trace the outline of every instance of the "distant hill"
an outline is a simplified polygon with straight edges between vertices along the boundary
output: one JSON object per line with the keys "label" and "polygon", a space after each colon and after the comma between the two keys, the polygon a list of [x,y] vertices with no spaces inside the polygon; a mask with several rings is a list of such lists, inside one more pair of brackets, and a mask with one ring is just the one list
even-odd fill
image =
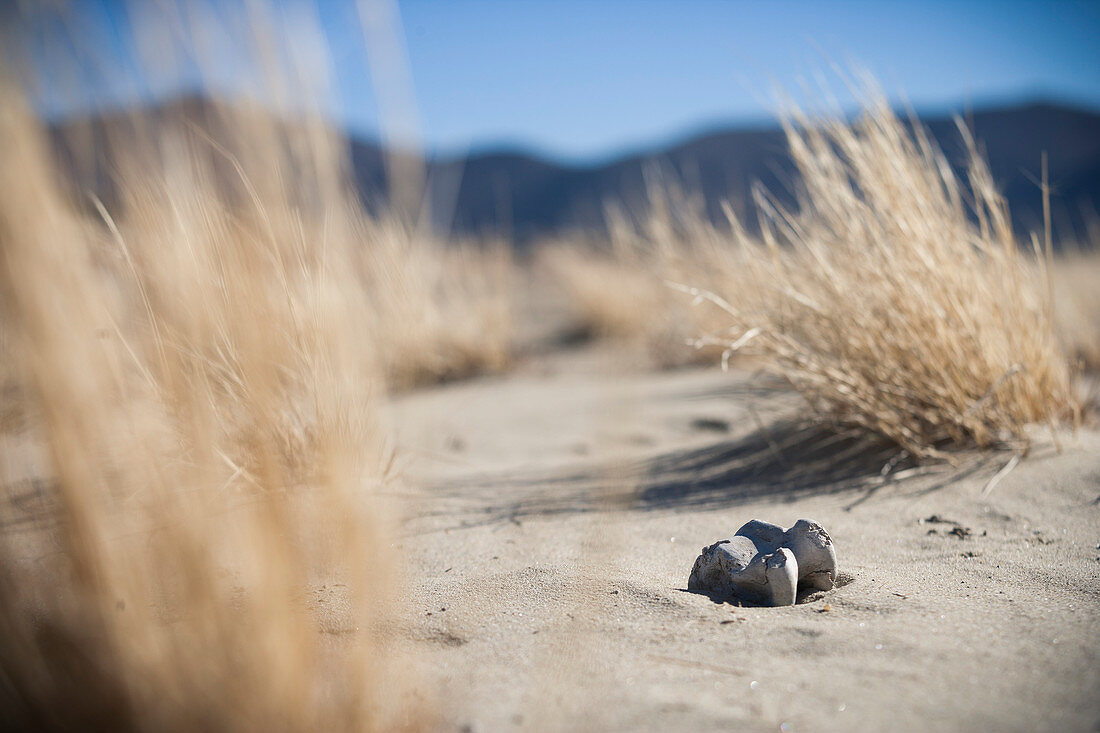
{"label": "distant hill", "polygon": [[[703,198],[708,215],[719,218],[724,199],[744,213],[753,182],[758,181],[790,204],[794,174],[784,137],[778,127],[716,130],[665,148],[644,151],[596,165],[574,167],[519,152],[484,153],[460,159],[432,161],[433,178],[453,179],[455,170],[462,169],[461,185],[454,208],[453,229],[458,233],[499,232],[525,242],[543,235],[573,228],[598,229],[603,225],[604,202],[614,201],[636,211],[646,202],[644,172],[654,168]],[[968,121],[988,158],[994,178],[1007,199],[1017,227],[1024,231],[1042,225],[1041,195],[1039,185],[1042,152],[1048,153],[1054,222],[1062,232],[1082,230],[1089,214],[1100,211],[1100,113],[1047,102],[976,111]],[[945,116],[921,119],[953,165],[965,164],[963,147],[954,119]],[[364,164],[368,158],[356,154],[356,171],[360,180],[384,181],[384,175]]]}
{"label": "distant hill", "polygon": [[[602,231],[606,203],[613,202],[637,213],[646,205],[646,171],[659,171],[664,180],[675,182],[701,198],[709,216],[719,219],[723,200],[744,213],[753,181],[759,181],[781,199],[790,202],[794,176],[783,133],[776,127],[718,129],[664,148],[654,148],[593,165],[569,165],[515,150],[478,153],[464,157],[431,159],[427,163],[434,224],[440,232],[458,235],[492,234],[507,237],[521,246],[543,236],[575,230]],[[1100,113],[1057,103],[1041,102],[976,111],[967,119],[988,158],[996,182],[1008,200],[1017,227],[1024,231],[1041,225],[1040,164],[1042,152],[1048,153],[1055,227],[1064,234],[1083,231],[1086,221],[1100,210]],[[365,201],[374,208],[385,204],[387,184],[383,150],[375,142],[359,138],[349,141],[354,179]],[[954,165],[966,161],[954,120],[946,115],[920,119]],[[164,105],[152,114],[154,120],[169,108],[202,118],[204,102],[190,97]],[[115,125],[108,116],[95,120],[96,131]],[[54,140],[61,141],[66,123],[55,127]],[[97,190],[106,184],[101,175],[92,184]]]}

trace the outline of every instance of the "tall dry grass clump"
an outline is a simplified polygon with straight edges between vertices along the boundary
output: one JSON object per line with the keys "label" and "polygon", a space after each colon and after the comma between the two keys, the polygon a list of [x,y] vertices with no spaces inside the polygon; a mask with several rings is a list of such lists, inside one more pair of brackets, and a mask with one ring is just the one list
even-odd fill
{"label": "tall dry grass clump", "polygon": [[1100,265],[1100,252],[1094,243],[1091,249],[1077,248],[1063,252],[1052,262],[1051,277],[1054,289],[1055,313],[1058,333],[1063,346],[1072,358],[1083,370],[1093,373],[1100,372]]}
{"label": "tall dry grass clump", "polygon": [[[376,730],[417,726],[421,712],[403,707],[399,668],[380,632],[394,599],[380,486],[388,479],[390,452],[376,410],[397,361],[386,351],[427,305],[442,308],[440,290],[453,271],[416,249],[408,228],[388,232],[364,214],[348,184],[344,142],[319,120],[305,115],[290,127],[252,103],[122,117],[95,145],[74,144],[111,182],[109,197],[72,185],[76,157],[59,162],[48,134],[8,76],[0,89],[0,343],[3,371],[0,441],[0,727],[16,729],[223,730]],[[438,267],[431,291],[406,287],[427,264]],[[315,603],[311,588],[339,588],[340,604]],[[431,375],[443,373],[449,347],[429,351]]]}
{"label": "tall dry grass clump", "polygon": [[653,341],[666,321],[670,320],[669,299],[655,269],[651,268],[640,249],[603,249],[587,244],[568,242],[556,242],[542,244],[537,252],[536,267],[559,285],[569,301],[571,325],[590,337]]}
{"label": "tall dry grass clump", "polygon": [[395,218],[375,219],[359,216],[357,224],[364,247],[357,252],[367,279],[366,290],[373,319],[372,335],[390,388],[400,389],[505,369],[511,363],[514,263],[511,250],[504,243],[492,242],[445,243],[418,232],[416,228]]}
{"label": "tall dry grass clump", "polygon": [[697,349],[688,348],[688,342],[702,333],[726,330],[725,316],[712,309],[691,308],[691,299],[665,286],[667,282],[689,282],[705,290],[717,287],[721,281],[713,265],[724,261],[721,253],[728,245],[728,235],[706,219],[702,200],[651,171],[647,179],[647,203],[643,211],[633,218],[613,203],[607,206],[608,235],[605,241],[552,240],[541,243],[536,254],[536,267],[561,288],[567,298],[573,326],[588,336],[642,345],[655,364],[667,368],[693,362],[712,363],[719,349],[703,346]]}
{"label": "tall dry grass clump", "polygon": [[859,427],[890,440],[917,458],[940,457],[945,446],[1025,445],[1027,423],[1054,421],[1073,410],[1069,369],[1054,334],[1047,257],[1036,239],[1022,248],[1014,236],[1006,207],[966,128],[959,126],[969,152],[969,176],[959,181],[943,155],[920,128],[901,123],[880,95],[871,94],[860,117],[850,124],[838,119],[811,119],[796,109],[784,124],[800,178],[800,202],[794,211],[785,210],[764,193],[757,196],[762,232],[760,240],[747,235],[734,219],[733,245],[725,251],[722,271],[728,282],[703,295],[721,306],[733,325],[726,334],[702,341],[758,353],[804,395],[820,417],[838,425]]}
{"label": "tall dry grass clump", "polygon": [[[347,236],[320,247],[305,235],[315,224],[279,185],[256,189],[242,166],[239,190],[250,202],[236,209],[211,189],[192,140],[167,134],[160,142],[176,146],[169,162],[148,160],[143,173],[122,177],[124,203],[119,219],[97,203],[99,222],[85,215],[57,188],[43,132],[11,89],[5,89],[0,117],[0,243],[0,270],[6,361],[16,366],[5,398],[18,400],[22,421],[4,436],[0,606],[0,704],[12,726],[40,729],[369,729],[389,725],[376,691],[386,670],[372,635],[388,598],[380,509],[369,497],[386,472],[384,445],[374,417],[377,359],[356,335],[366,304]],[[310,584],[336,580],[350,588],[349,628],[356,631],[340,649],[325,640],[304,599]],[[340,217],[327,211],[330,229]]]}

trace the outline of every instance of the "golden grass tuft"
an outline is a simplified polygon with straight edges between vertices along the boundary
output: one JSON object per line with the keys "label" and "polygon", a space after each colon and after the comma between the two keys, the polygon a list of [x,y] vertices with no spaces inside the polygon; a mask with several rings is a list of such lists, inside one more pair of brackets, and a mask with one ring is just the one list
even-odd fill
{"label": "golden grass tuft", "polygon": [[[18,400],[21,419],[3,435],[0,570],[0,705],[13,726],[40,729],[370,729],[391,727],[394,713],[377,692],[388,670],[374,633],[389,599],[382,509],[370,495],[385,477],[387,453],[375,416],[380,367],[371,340],[356,337],[369,304],[355,268],[354,238],[332,235],[345,219],[328,207],[310,212],[298,196],[302,178],[254,187],[261,159],[242,164],[233,188],[247,204],[233,205],[211,186],[201,138],[165,131],[155,147],[131,150],[145,163],[121,178],[121,217],[95,202],[93,219],[59,188],[44,132],[12,88],[5,88],[0,116],[0,284],[9,382],[4,398]],[[349,588],[349,638],[337,648],[321,634],[322,620],[304,601],[309,585],[335,579]],[[321,188],[327,184],[321,152],[314,163],[299,158],[299,173]],[[323,225],[331,232],[325,247],[308,236]]]}
{"label": "golden grass tuft", "polygon": [[1082,370],[1093,373],[1100,373],[1100,290],[1097,285],[1100,281],[1100,252],[1094,248],[1069,250],[1054,259],[1051,268],[1051,278],[1053,285],[1057,332],[1065,350]]}
{"label": "golden grass tuft", "polygon": [[657,367],[673,367],[693,363],[712,363],[722,349],[702,344],[693,350],[688,344],[700,334],[725,329],[725,317],[713,309],[693,308],[690,298],[666,286],[668,282],[690,282],[703,289],[719,286],[711,263],[723,262],[721,253],[728,245],[728,236],[706,220],[699,200],[688,195],[679,186],[660,184],[654,177],[648,191],[648,205],[643,215],[635,222],[614,207],[608,207],[609,235],[606,241],[584,241],[554,240],[541,243],[536,252],[535,268],[563,291],[567,298],[573,327],[586,335],[642,346]]}
{"label": "golden grass tuft", "polygon": [[[1049,423],[1076,415],[1072,379],[1062,344],[1087,366],[1098,341],[1089,319],[1088,288],[1075,280],[1089,280],[1088,257],[1054,261],[1047,241],[1017,242],[1004,202],[965,127],[959,131],[969,150],[968,174],[962,181],[920,127],[900,122],[879,93],[871,91],[861,117],[850,123],[838,118],[812,119],[795,108],[783,122],[798,175],[798,206],[789,212],[764,190],[754,192],[761,234],[750,234],[729,208],[727,226],[713,226],[682,192],[651,190],[648,216],[632,226],[612,216],[611,246],[548,245],[541,262],[570,296],[577,322],[593,334],[644,342],[662,365],[748,354],[785,378],[806,397],[819,419],[841,427],[857,427],[893,442],[916,458],[942,457],[949,446],[1026,446],[1026,424]],[[1050,278],[1060,281],[1055,305]]]}
{"label": "golden grass tuft", "polygon": [[537,251],[535,267],[561,286],[568,299],[573,326],[591,337],[630,339],[654,338],[660,327],[653,320],[667,314],[669,297],[662,287],[656,271],[643,261],[643,255],[637,251],[611,252],[591,246],[565,242],[542,244]]}
{"label": "golden grass tuft", "polygon": [[757,197],[763,236],[752,239],[733,221],[733,236],[722,271],[728,282],[700,295],[720,305],[732,323],[729,332],[714,340],[732,351],[754,351],[801,392],[821,419],[840,426],[853,426],[890,440],[916,458],[943,457],[945,447],[1027,445],[1025,426],[1034,422],[1051,423],[1074,413],[1070,371],[1054,332],[1047,255],[1036,239],[1024,249],[1015,239],[1006,207],[964,126],[959,129],[969,148],[969,176],[961,182],[921,129],[903,125],[879,94],[871,93],[858,120],[811,119],[796,109],[783,123],[802,186],[798,210],[786,212],[764,193]]}
{"label": "golden grass tuft", "polygon": [[[407,704],[393,644],[383,633],[397,599],[386,537],[391,448],[377,415],[386,390],[504,366],[508,361],[510,259],[499,247],[446,248],[398,217],[367,216],[349,183],[346,143],[317,117],[297,109],[292,123],[249,101],[117,116],[103,138],[76,129],[66,156],[59,157],[46,125],[30,110],[19,87],[5,77],[0,88],[0,637],[0,703],[4,727],[42,729],[205,730],[388,730],[423,726],[429,713]],[[109,195],[73,184],[82,163],[110,181]],[[341,588],[337,604],[319,601],[311,590]]]}
{"label": "golden grass tuft", "polygon": [[399,389],[506,369],[512,359],[512,292],[515,267],[510,249],[504,243],[444,243],[420,234],[396,219],[375,220],[360,218],[361,240],[368,244],[358,252],[367,280],[366,291],[373,319],[371,332],[390,387]]}

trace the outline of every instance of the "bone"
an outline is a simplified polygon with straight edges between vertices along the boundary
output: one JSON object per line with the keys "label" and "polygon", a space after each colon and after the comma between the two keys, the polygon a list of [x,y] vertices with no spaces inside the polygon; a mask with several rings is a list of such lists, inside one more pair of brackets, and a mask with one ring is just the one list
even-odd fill
{"label": "bone", "polygon": [[693,568],[688,584],[688,589],[705,591],[717,597],[742,599],[749,602],[772,606],[794,604],[797,582],[797,563],[792,552],[784,547],[763,554],[748,537],[735,537],[730,540],[723,540],[703,549]]}
{"label": "bone", "polygon": [[786,533],[786,539],[782,545],[792,551],[798,563],[798,590],[829,590],[833,588],[837,577],[837,560],[834,546],[829,535],[821,525],[810,520],[800,519]]}
{"label": "bone", "polygon": [[832,589],[837,573],[835,549],[827,532],[817,522],[801,519],[787,531],[777,525],[753,519],[741,527],[733,538],[720,541],[702,550],[693,567],[688,584],[689,589],[705,591],[717,597],[738,599],[770,606],[792,605],[799,591]]}

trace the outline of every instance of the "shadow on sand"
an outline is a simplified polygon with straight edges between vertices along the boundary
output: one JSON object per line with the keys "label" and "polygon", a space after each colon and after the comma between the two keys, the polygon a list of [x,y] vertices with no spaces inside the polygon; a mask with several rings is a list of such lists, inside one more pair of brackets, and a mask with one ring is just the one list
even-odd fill
{"label": "shadow on sand", "polygon": [[459,528],[520,521],[529,518],[598,511],[710,510],[771,498],[791,501],[809,495],[851,493],[855,507],[885,485],[922,476],[920,490],[929,492],[980,470],[987,461],[977,454],[960,455],[957,463],[918,466],[895,446],[849,431],[838,431],[825,426],[785,421],[737,439],[719,441],[699,448],[671,452],[644,459],[547,474],[512,473],[472,478],[438,486],[432,497],[442,502],[424,515],[450,516]]}

